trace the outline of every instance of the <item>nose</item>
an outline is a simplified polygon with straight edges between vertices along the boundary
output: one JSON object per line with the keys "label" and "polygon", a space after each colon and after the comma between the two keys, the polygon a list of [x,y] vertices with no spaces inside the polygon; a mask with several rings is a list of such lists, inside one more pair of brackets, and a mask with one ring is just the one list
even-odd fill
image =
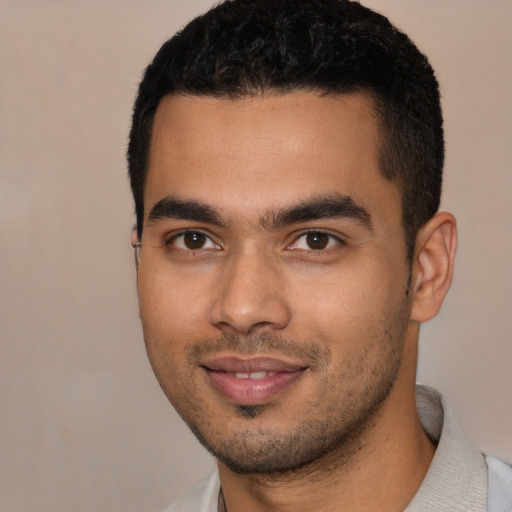
{"label": "nose", "polygon": [[272,262],[263,255],[251,254],[232,256],[226,262],[222,274],[220,286],[217,291],[210,313],[210,322],[225,333],[250,335],[258,330],[265,330],[272,331],[281,329],[287,326],[290,320],[291,314],[290,308],[285,297],[285,289],[283,276]]}

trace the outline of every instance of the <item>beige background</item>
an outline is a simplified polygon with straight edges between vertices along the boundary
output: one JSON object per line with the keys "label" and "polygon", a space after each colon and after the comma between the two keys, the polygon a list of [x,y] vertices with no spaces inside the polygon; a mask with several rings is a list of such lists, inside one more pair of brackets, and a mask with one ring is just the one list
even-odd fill
{"label": "beige background", "polygon": [[[138,320],[129,234],[133,219],[124,155],[132,103],[140,73],[161,44],[191,16],[210,4],[210,0],[91,0],[87,2],[46,0],[0,1],[0,512],[156,511],[209,472],[213,464],[178,419],[159,390],[145,357]],[[512,290],[512,148],[512,71],[511,2],[496,0],[374,0],[366,2],[389,15],[430,57],[440,79],[445,110],[448,152],[444,207],[458,215],[461,239],[455,283],[441,316],[423,327],[419,380],[440,387],[455,405],[463,424],[481,449],[512,460],[512,345],[511,340]]]}

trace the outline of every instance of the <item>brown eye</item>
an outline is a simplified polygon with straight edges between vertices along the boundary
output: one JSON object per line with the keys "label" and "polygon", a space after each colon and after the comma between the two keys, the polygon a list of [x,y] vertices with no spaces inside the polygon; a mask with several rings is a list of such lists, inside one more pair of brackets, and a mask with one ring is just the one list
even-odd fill
{"label": "brown eye", "polygon": [[198,251],[216,249],[221,249],[218,245],[214,243],[210,237],[199,231],[187,231],[175,236],[170,240],[169,245],[182,250],[189,251]]}
{"label": "brown eye", "polygon": [[321,251],[329,249],[339,245],[343,245],[342,240],[335,236],[325,232],[317,231],[310,231],[298,237],[292,247],[293,249],[297,249],[309,251]]}
{"label": "brown eye", "polygon": [[207,239],[207,238],[204,234],[197,232],[191,232],[183,235],[183,242],[186,248],[193,250],[197,250],[203,248]]}
{"label": "brown eye", "polygon": [[306,242],[309,248],[313,250],[321,250],[325,249],[328,245],[330,240],[330,236],[324,233],[319,233],[313,232],[306,235]]}

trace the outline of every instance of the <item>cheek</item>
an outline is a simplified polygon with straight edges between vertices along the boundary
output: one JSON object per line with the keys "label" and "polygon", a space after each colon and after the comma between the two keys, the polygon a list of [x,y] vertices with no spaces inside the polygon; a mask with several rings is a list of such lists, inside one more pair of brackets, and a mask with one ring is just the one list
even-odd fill
{"label": "cheek", "polygon": [[174,276],[167,273],[150,272],[140,268],[138,278],[139,311],[147,345],[158,345],[160,349],[167,349],[174,350],[190,341],[194,337],[204,335],[203,330],[208,311],[204,285],[197,280],[189,279],[184,280],[178,276]]}
{"label": "cheek", "polygon": [[[179,279],[139,269],[138,284],[139,306],[147,355],[154,373],[163,391],[170,402],[180,414],[187,411],[192,417],[195,410],[201,410],[201,393],[198,385],[203,381],[198,378],[198,368],[190,368],[186,355],[188,346],[200,337],[203,323],[198,320],[202,307],[198,302],[199,295],[194,286],[181,287]],[[212,418],[207,421],[221,421],[220,419]]]}
{"label": "cheek", "polygon": [[198,334],[198,322],[199,308],[197,290],[192,286],[181,287],[179,278],[162,273],[146,270],[141,264],[138,275],[139,310],[142,324],[147,355],[156,377],[165,393],[175,408],[187,395],[192,393],[189,388],[190,384],[185,349]]}
{"label": "cheek", "polygon": [[372,288],[370,276],[360,276],[356,272],[345,271],[341,272],[330,272],[323,275],[300,275],[294,284],[294,290],[289,294],[293,299],[296,307],[303,314],[317,318],[319,322],[327,324],[348,318],[355,320],[366,312],[366,306],[370,307],[369,301],[376,301],[375,295],[371,293]]}
{"label": "cheek", "polygon": [[332,344],[341,340],[347,342],[341,345],[349,347],[348,341],[374,336],[376,331],[381,331],[395,310],[401,310],[404,299],[404,290],[401,283],[407,279],[400,275],[387,272],[382,268],[376,268],[374,272],[369,272],[363,263],[358,269],[339,269],[324,276],[318,275],[301,278],[295,281],[289,296],[293,298],[294,303],[296,331],[311,336],[320,336],[325,339],[331,339]]}

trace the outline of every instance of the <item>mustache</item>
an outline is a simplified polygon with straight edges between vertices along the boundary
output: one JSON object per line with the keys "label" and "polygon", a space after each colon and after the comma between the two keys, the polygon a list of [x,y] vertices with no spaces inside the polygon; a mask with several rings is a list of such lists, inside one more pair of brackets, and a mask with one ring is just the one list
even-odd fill
{"label": "mustache", "polygon": [[316,365],[323,366],[329,361],[331,352],[329,348],[317,342],[292,340],[273,334],[266,333],[244,336],[224,333],[221,337],[201,340],[189,345],[186,349],[188,362],[193,365],[197,364],[205,357],[227,351],[244,356],[262,355],[281,356],[308,361]]}

